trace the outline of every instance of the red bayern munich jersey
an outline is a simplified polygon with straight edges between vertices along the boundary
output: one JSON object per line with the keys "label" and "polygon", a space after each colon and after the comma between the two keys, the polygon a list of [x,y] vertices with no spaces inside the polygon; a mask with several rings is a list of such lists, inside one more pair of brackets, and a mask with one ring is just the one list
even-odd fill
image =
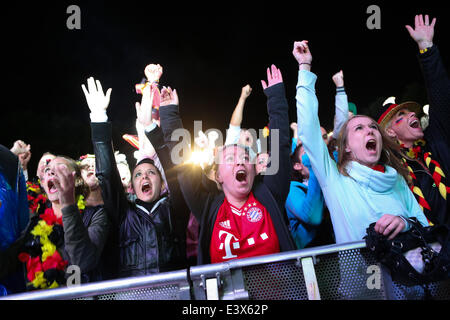
{"label": "red bayern munich jersey", "polygon": [[240,209],[233,206],[225,199],[218,212],[213,231],[210,246],[211,263],[223,262],[228,260],[262,255],[280,252],[279,241],[270,216],[265,207],[254,198],[253,193],[250,193],[248,200]]}

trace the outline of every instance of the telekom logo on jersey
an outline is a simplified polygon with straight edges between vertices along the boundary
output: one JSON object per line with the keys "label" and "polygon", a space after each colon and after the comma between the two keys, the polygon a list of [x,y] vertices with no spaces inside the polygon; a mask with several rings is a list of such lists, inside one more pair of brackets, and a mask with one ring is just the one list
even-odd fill
{"label": "telekom logo on jersey", "polygon": [[231,250],[231,240],[234,239],[233,246],[234,249],[239,249],[239,243],[237,238],[232,234],[226,231],[222,230],[219,233],[219,239],[222,240],[222,235],[226,235],[224,242],[225,243],[221,243],[220,247],[218,248],[221,250],[223,249],[223,245],[225,246],[225,256],[221,258],[225,259],[229,259],[238,257],[239,256],[233,254]]}
{"label": "telekom logo on jersey", "polygon": [[[240,248],[239,240],[236,236],[229,232],[222,230],[221,230],[218,235],[220,240],[222,241],[219,247],[219,251],[225,249],[225,254],[226,255],[221,258],[225,260],[228,259],[237,258],[238,256],[235,251],[233,254],[232,249],[235,250],[241,249]],[[252,246],[256,244],[255,238],[251,237],[247,239],[248,246]],[[270,237],[265,232],[259,235],[259,237],[264,241],[266,240]],[[222,236],[225,235],[225,237]],[[231,241],[234,240],[234,242]]]}

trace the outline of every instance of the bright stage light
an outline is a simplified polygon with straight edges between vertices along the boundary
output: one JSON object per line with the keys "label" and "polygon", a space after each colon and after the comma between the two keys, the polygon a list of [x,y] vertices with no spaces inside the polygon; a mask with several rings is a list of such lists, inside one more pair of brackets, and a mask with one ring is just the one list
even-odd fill
{"label": "bright stage light", "polygon": [[190,158],[187,162],[187,163],[191,163],[199,165],[203,168],[204,166],[210,162],[211,157],[211,153],[210,151],[205,149],[206,150],[197,151],[193,151]]}

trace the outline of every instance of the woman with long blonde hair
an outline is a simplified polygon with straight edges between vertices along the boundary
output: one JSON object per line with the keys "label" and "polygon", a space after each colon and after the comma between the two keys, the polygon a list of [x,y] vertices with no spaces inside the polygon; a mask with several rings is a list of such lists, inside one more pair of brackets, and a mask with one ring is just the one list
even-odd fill
{"label": "woman with long blonde hair", "polygon": [[321,136],[318,114],[318,102],[315,93],[315,87],[316,75],[311,72],[312,57],[307,41],[294,42],[293,54],[299,64],[299,70],[296,99],[297,103],[297,117],[299,125],[299,137],[310,159],[312,167],[322,189],[332,220],[336,243],[362,241],[370,224],[375,222],[375,231],[392,239],[399,233],[408,230],[409,226],[408,219],[414,217],[425,226],[429,224],[405,181],[407,173],[400,160],[394,155],[395,145],[386,138],[375,121],[371,118],[366,116],[355,116],[348,120],[341,130],[338,145],[339,158],[337,163],[330,157],[326,146]]}

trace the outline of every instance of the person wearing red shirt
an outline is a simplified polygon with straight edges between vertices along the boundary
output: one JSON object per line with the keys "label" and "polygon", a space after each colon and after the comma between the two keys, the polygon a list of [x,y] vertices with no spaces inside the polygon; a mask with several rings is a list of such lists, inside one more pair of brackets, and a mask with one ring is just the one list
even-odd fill
{"label": "person wearing red shirt", "polygon": [[[202,171],[200,166],[190,163],[179,166],[178,178],[183,195],[191,211],[199,222],[200,227],[197,263],[204,264],[228,261],[234,259],[257,256],[297,249],[290,234],[284,206],[289,191],[290,181],[290,146],[288,105],[285,94],[285,89],[280,71],[273,65],[267,71],[268,83],[262,80],[262,86],[267,99],[268,112],[270,121],[269,126],[270,130],[278,130],[280,136],[276,144],[272,143],[271,157],[279,157],[271,162],[278,160],[278,168],[274,174],[256,175],[254,159],[250,159],[250,153],[248,147],[236,144],[227,145],[220,148],[216,156],[216,182],[209,180]],[[161,126],[165,137],[170,137],[173,131],[182,127],[178,106],[172,105],[160,109]],[[222,191],[217,188],[216,183],[220,184]]]}

